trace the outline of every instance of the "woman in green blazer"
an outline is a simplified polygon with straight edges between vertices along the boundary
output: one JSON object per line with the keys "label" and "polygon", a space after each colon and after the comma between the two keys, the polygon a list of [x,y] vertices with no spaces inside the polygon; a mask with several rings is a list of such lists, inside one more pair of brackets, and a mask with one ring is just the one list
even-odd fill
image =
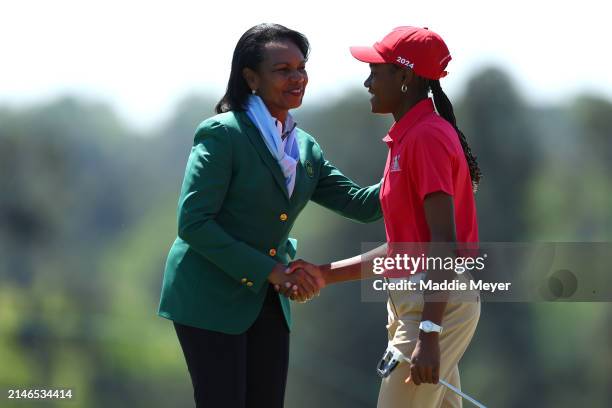
{"label": "woman in green blazer", "polygon": [[217,115],[203,121],[197,129],[186,169],[178,206],[178,236],[169,253],[165,270],[158,314],[173,321],[191,375],[197,407],[283,407],[288,362],[290,317],[289,300],[274,290],[274,285],[294,285],[303,299],[313,296],[323,284],[320,276],[312,276],[305,272],[288,275],[283,272],[296,251],[295,240],[287,237],[296,219],[310,199],[345,217],[362,222],[369,222],[380,218],[379,184],[364,188],[357,185],[324,159],[321,149],[312,136],[297,127],[288,110],[300,107],[308,79],[305,69],[310,44],[302,34],[279,25],[262,24],[249,29],[239,40],[234,52],[227,92],[216,107]]}

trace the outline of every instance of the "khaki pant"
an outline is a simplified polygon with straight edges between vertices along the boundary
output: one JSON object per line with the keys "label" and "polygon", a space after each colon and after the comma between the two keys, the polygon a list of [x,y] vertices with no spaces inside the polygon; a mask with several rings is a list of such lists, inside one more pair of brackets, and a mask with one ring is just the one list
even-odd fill
{"label": "khaki pant", "polygon": [[[450,300],[446,307],[442,323],[443,330],[439,337],[441,354],[440,361],[440,377],[460,389],[460,380],[458,364],[473,336],[479,319],[481,306],[478,292],[474,292],[467,295],[471,300],[455,301]],[[440,384],[422,384],[418,386],[411,382],[407,385],[405,381],[410,375],[409,363],[402,361],[388,377],[382,380],[377,407],[382,408],[462,408],[462,399],[453,392]],[[418,296],[408,296],[402,292],[395,291],[390,294],[390,299],[388,303],[389,317],[388,329],[390,342],[394,345],[408,358],[412,355],[417,340],[423,307],[423,301],[422,294]],[[395,309],[399,318],[396,318]]]}

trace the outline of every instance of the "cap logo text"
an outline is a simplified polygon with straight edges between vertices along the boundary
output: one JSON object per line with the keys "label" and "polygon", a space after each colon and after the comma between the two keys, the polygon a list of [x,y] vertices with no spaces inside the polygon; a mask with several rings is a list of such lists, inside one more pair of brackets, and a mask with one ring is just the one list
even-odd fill
{"label": "cap logo text", "polygon": [[414,67],[414,63],[412,63],[407,59],[400,56],[397,57],[397,62],[408,67],[412,69]]}

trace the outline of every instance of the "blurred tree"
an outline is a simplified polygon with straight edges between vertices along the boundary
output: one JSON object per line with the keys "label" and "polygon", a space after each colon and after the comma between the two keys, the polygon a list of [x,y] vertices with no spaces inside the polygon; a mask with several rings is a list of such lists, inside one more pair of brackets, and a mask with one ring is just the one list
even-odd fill
{"label": "blurred tree", "polygon": [[[469,80],[463,97],[457,107],[457,121],[459,128],[463,130],[478,160],[483,176],[476,196],[479,222],[479,236],[481,241],[522,241],[529,235],[528,216],[525,212],[530,181],[542,163],[538,139],[532,113],[506,73],[496,68],[486,68],[477,73]],[[495,375],[497,367],[502,367],[509,372],[520,372],[527,362],[537,361],[537,354],[533,346],[533,338],[525,333],[525,328],[534,326],[533,308],[526,304],[496,304],[488,303],[483,305],[481,320],[474,339],[466,354],[463,365],[470,364],[472,356],[476,354],[489,364],[478,363],[482,373],[471,372],[481,383],[479,388],[484,390],[483,399],[493,406],[539,406],[536,396],[541,372],[532,372],[530,377],[514,377],[510,388],[505,374]],[[504,353],[496,346],[504,344]]]}
{"label": "blurred tree", "polygon": [[604,98],[592,95],[584,95],[577,97],[571,107],[570,114],[577,122],[584,132],[578,136],[584,138],[583,143],[589,147],[589,156],[596,156],[607,168],[609,176],[612,172],[612,103]]}
{"label": "blurred tree", "polygon": [[478,160],[483,176],[480,190],[477,195],[480,237],[481,241],[518,241],[524,238],[528,228],[526,218],[523,211],[528,182],[536,170],[536,166],[541,158],[538,137],[533,126],[529,108],[525,103],[508,76],[504,72],[494,68],[487,68],[476,74],[469,82],[457,110],[457,122],[459,127],[465,134]]}

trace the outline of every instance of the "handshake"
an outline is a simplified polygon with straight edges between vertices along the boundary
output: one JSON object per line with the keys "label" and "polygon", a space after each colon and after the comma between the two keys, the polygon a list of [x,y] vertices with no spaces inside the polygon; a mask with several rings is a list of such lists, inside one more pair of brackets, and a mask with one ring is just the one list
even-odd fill
{"label": "handshake", "polygon": [[269,282],[274,285],[276,291],[293,300],[303,303],[308,301],[319,294],[320,290],[326,285],[326,281],[323,272],[319,266],[307,262],[300,259],[289,263],[288,267],[282,264],[277,264],[268,278]]}

